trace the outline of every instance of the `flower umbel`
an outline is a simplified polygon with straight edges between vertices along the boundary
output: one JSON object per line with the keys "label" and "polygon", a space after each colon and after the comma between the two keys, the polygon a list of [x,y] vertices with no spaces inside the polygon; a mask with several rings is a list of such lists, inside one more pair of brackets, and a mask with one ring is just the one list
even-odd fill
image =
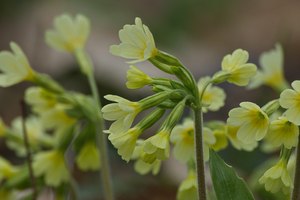
{"label": "flower umbel", "polygon": [[142,24],[142,22],[140,18],[135,18],[135,24],[133,25],[125,25],[119,32],[119,37],[121,41],[121,44],[117,45],[112,45],[110,48],[110,52],[114,55],[129,59],[133,59],[134,60],[129,63],[134,63],[144,61],[156,55],[156,54],[158,50],[156,49],[154,39],[152,34],[147,26]]}
{"label": "flower umbel", "polygon": [[257,105],[251,102],[244,102],[240,103],[241,108],[233,108],[229,113],[229,117],[227,121],[228,125],[237,126],[239,127],[237,134],[237,137],[245,143],[253,143],[254,141],[258,141],[264,138],[267,132],[269,125],[269,119],[266,113]]}
{"label": "flower umbel", "polygon": [[292,122],[297,125],[300,125],[300,81],[296,80],[298,81],[291,82],[293,83],[291,84],[293,89],[287,89],[282,92],[280,96],[279,102],[282,107],[287,109],[287,110],[284,114],[289,121]]}
{"label": "flower umbel", "polygon": [[26,80],[26,81],[30,81],[34,79],[34,73],[35,73],[31,67],[25,55],[21,49],[16,43],[12,42],[11,41],[10,46],[12,50],[12,53],[8,51],[4,51],[0,52],[0,71],[3,73],[0,73],[0,86],[3,87],[8,87]]}
{"label": "flower umbel", "polygon": [[54,19],[54,29],[52,30],[48,30],[46,33],[46,41],[48,45],[57,50],[69,52],[73,52],[77,49],[83,48],[86,42],[88,36],[90,32],[90,24],[88,19],[84,16],[79,14],[74,18],[66,14],[64,14],[59,16]]}

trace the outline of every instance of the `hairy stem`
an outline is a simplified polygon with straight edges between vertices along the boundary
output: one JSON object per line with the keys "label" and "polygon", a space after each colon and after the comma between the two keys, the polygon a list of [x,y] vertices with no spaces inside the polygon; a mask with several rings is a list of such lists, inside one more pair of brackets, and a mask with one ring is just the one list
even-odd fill
{"label": "hairy stem", "polygon": [[198,199],[201,200],[206,200],[206,195],[205,176],[204,160],[203,153],[203,118],[202,109],[201,107],[199,108],[194,109],[195,129],[195,139],[196,159],[196,165],[198,192]]}
{"label": "hairy stem", "polygon": [[28,139],[27,131],[26,126],[26,122],[25,122],[27,114],[26,111],[25,104],[24,100],[21,100],[21,104],[22,122],[22,126],[25,149],[26,149],[26,157],[28,164],[29,173],[32,186],[33,193],[32,198],[34,200],[38,199],[37,198],[37,190],[36,183],[33,170],[32,163],[32,158],[31,154],[30,145]]}
{"label": "hairy stem", "polygon": [[93,72],[92,74],[93,68],[92,63],[83,49],[79,49],[75,54],[76,57],[79,62],[80,65],[83,73],[87,76],[89,84],[92,94],[93,97],[97,107],[96,109],[99,114],[95,123],[96,130],[97,134],[96,133],[97,141],[97,145],[100,152],[101,170],[101,176],[102,182],[105,198],[107,200],[113,200],[114,198],[112,186],[112,182],[108,157],[107,142],[107,138],[105,134],[103,132],[104,122],[102,117],[100,114],[101,108],[102,108],[99,96],[99,94],[95,78]]}
{"label": "hairy stem", "polygon": [[300,200],[300,135],[299,135],[297,148],[296,159],[295,173],[294,180],[294,189],[292,195],[292,200]]}

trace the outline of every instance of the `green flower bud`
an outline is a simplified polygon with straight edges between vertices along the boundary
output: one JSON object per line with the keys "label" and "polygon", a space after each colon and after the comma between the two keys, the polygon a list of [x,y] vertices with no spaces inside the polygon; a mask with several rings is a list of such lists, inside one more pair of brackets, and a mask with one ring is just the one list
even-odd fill
{"label": "green flower bud", "polygon": [[273,100],[269,102],[262,107],[262,110],[269,116],[279,109],[280,106],[279,101],[280,100],[277,99]]}

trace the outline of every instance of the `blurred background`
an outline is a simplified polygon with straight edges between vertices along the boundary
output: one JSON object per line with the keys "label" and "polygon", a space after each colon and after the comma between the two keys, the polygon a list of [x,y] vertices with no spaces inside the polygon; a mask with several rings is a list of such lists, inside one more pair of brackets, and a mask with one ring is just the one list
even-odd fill
{"label": "blurred background", "polygon": [[[110,45],[119,43],[118,32],[125,24],[134,24],[134,18],[138,16],[150,29],[154,36],[156,45],[159,49],[174,55],[180,59],[192,72],[196,78],[206,75],[211,75],[219,69],[223,56],[238,48],[246,49],[249,53],[251,62],[258,64],[258,58],[261,53],[274,47],[275,42],[280,42],[284,50],[284,62],[286,79],[290,82],[300,77],[300,61],[299,57],[300,47],[300,1],[262,0],[245,1],[231,0],[167,0],[163,1],[157,0],[148,1],[144,0],[119,1],[113,0],[88,0],[84,1],[74,0],[51,0],[46,1],[32,0],[0,0],[0,50],[9,50],[9,41],[15,41],[20,45],[28,57],[33,68],[41,72],[48,73],[69,89],[89,93],[87,82],[81,76],[74,59],[71,55],[57,52],[47,46],[44,41],[44,31],[52,27],[52,22],[54,17],[63,13],[75,14],[80,13],[85,15],[90,19],[92,29],[87,48],[95,64],[95,72],[102,96],[109,93],[116,94],[132,100],[138,100],[152,92],[148,89],[129,91],[125,85],[128,66],[122,58],[112,56],[108,50]],[[127,164],[118,157],[114,148],[110,146],[113,177],[118,199],[125,200],[149,199],[154,200],[167,199],[175,199],[177,186],[184,177],[186,172],[184,166],[172,159],[164,162],[161,172],[155,177],[151,175],[141,176],[135,173],[131,164]],[[226,120],[228,111],[243,101],[253,101],[260,105],[279,96],[268,87],[262,87],[256,90],[251,90],[227,84],[221,84],[227,94],[226,105],[219,112],[206,114],[205,119],[215,119]],[[20,100],[28,84],[20,84],[9,88],[0,88],[0,114],[5,123],[9,124],[16,116],[20,115]],[[239,173],[247,179],[256,166],[266,159],[266,155],[258,151],[253,153],[239,152],[230,148],[220,153],[226,161],[238,169]],[[78,172],[77,179],[82,187],[82,199],[98,199],[101,194],[100,184],[92,173],[86,173]],[[166,76],[148,63],[137,64],[145,72],[153,76]],[[13,157],[12,153],[6,147],[4,142],[0,140],[0,153],[6,157]]]}

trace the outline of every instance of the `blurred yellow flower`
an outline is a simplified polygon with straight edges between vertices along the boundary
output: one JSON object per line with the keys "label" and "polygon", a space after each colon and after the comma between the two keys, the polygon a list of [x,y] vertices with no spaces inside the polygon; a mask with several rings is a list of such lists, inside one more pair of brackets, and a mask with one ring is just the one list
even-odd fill
{"label": "blurred yellow flower", "polygon": [[129,70],[127,72],[127,80],[126,84],[127,88],[132,89],[136,89],[141,88],[151,83],[152,79],[146,74],[135,66],[131,65]]}
{"label": "blurred yellow flower", "polygon": [[44,180],[47,185],[51,186],[56,187],[63,183],[67,182],[69,179],[69,173],[66,167],[63,152],[62,152],[58,150],[48,150],[50,151],[40,152],[34,155],[33,160],[33,166],[34,172],[36,176],[44,176]]}
{"label": "blurred yellow flower", "polygon": [[223,59],[222,62],[222,71],[228,74],[229,74],[227,81],[231,83],[235,84],[239,86],[244,86],[248,84],[250,79],[251,78],[255,75],[256,71],[256,67],[255,65],[251,63],[247,63],[248,59],[249,59],[249,55],[247,51],[241,49],[237,49],[231,54],[226,55]]}
{"label": "blurred yellow flower", "polygon": [[100,158],[99,151],[94,142],[90,141],[91,142],[86,142],[80,150],[80,151],[76,158],[76,162],[79,168],[80,169],[84,171],[93,170],[99,170],[100,166]]}
{"label": "blurred yellow flower", "polygon": [[254,88],[258,87],[263,84],[267,85],[277,90],[282,91],[282,90],[288,88],[287,83],[284,77],[283,68],[283,52],[282,48],[280,44],[276,44],[274,49],[271,50],[266,52],[262,53],[259,59],[260,66],[262,67],[252,79],[250,85],[249,83],[249,88]]}
{"label": "blurred yellow flower", "polygon": [[268,133],[267,132],[266,140],[274,146],[277,147],[284,145],[286,148],[291,149],[292,147],[296,147],[298,142],[299,130],[298,126],[297,126],[291,122],[285,117],[280,117],[280,118],[271,122]]}
{"label": "blurred yellow flower", "polygon": [[0,75],[0,86],[3,87],[8,87],[26,80],[26,81],[30,81],[34,79],[34,73],[35,73],[30,66],[28,61],[25,55],[21,49],[16,43],[12,42],[11,41],[10,46],[11,48],[13,53],[12,53],[8,51],[1,51],[0,54],[0,71],[2,72]]}
{"label": "blurred yellow flower", "polygon": [[[210,83],[206,88],[203,95],[202,100],[203,108],[203,112],[207,112],[208,110],[212,111],[216,111],[220,109],[223,105],[224,107],[224,103],[226,96],[226,95],[222,88],[216,86],[212,86]],[[198,81],[198,85],[199,93],[202,93],[204,86],[212,79],[209,77],[203,77]]]}
{"label": "blurred yellow flower", "polygon": [[264,175],[259,179],[259,183],[262,184],[264,184],[266,190],[271,192],[274,193],[281,191],[286,194],[288,194],[290,193],[293,186],[292,180],[289,173],[287,168],[287,164],[284,160],[280,160],[276,165],[272,167],[264,173]]}
{"label": "blurred yellow flower", "polygon": [[184,179],[180,185],[178,190],[177,193],[176,199],[179,200],[196,200],[198,199],[197,194],[198,194],[196,178],[196,174],[194,171],[190,170],[188,176]]}
{"label": "blurred yellow flower", "polygon": [[1,117],[0,120],[0,138],[4,136],[6,134],[6,130],[7,128],[5,124],[2,119]]}
{"label": "blurred yellow flower", "polygon": [[112,45],[110,48],[110,52],[114,55],[129,59],[133,59],[134,60],[129,63],[134,63],[144,61],[156,55],[158,51],[155,46],[155,44],[153,36],[149,29],[146,25],[143,25],[141,19],[137,17],[136,19],[135,17],[135,24],[133,25],[125,25],[119,32],[119,37],[121,41],[121,44],[117,45]]}
{"label": "blurred yellow flower", "polygon": [[242,102],[241,104],[240,102],[240,106],[241,107],[232,109],[229,113],[229,117],[227,121],[228,125],[234,126],[238,126],[239,128],[237,134],[238,139],[242,140],[245,143],[253,143],[254,141],[258,141],[264,138],[268,130],[269,124],[269,119],[267,114],[257,105],[251,102]]}
{"label": "blurred yellow flower", "polygon": [[[173,144],[174,142],[174,157],[178,160],[184,163],[186,163],[192,159],[194,159],[194,127],[194,123],[192,119],[189,118],[184,121],[182,125],[179,125],[175,126],[171,133],[170,139]],[[203,130],[204,152],[204,160],[208,162],[209,156],[209,147],[211,147],[216,143],[216,139],[212,131],[208,128],[204,127]]]}
{"label": "blurred yellow flower", "polygon": [[59,16],[54,19],[54,28],[53,30],[49,30],[47,31],[45,36],[46,40],[46,43],[53,48],[60,51],[73,52],[78,49],[80,49],[84,47],[87,39],[90,32],[90,24],[88,19],[84,16],[79,14],[74,18],[66,14],[64,14]]}
{"label": "blurred yellow flower", "polygon": [[283,91],[280,95],[280,97],[279,102],[282,107],[287,109],[287,110],[284,114],[289,121],[292,122],[297,125],[300,125],[300,81],[298,80],[294,81],[291,83],[293,89],[287,89]]}
{"label": "blurred yellow flower", "polygon": [[8,161],[2,157],[0,157],[0,184],[3,180],[8,179],[15,175],[19,171],[18,168],[14,166]]}

